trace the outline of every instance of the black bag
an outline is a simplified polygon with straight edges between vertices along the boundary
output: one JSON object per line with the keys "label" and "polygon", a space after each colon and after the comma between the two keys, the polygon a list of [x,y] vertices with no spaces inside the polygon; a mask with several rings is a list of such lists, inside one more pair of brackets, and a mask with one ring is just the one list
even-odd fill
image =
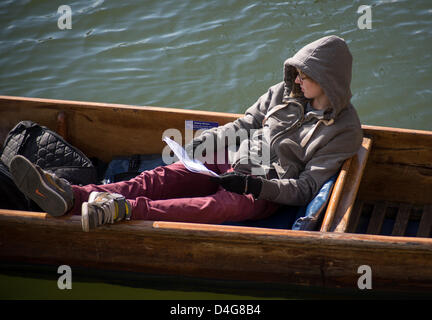
{"label": "black bag", "polygon": [[18,154],[23,155],[33,163],[38,165],[43,169],[50,171],[58,176],[67,180],[72,184],[79,185],[83,185],[97,183],[97,171],[89,158],[82,152],[67,142],[59,135],[46,127],[40,125],[31,121],[20,121],[8,134],[2,148],[1,159],[8,169],[13,157]]}

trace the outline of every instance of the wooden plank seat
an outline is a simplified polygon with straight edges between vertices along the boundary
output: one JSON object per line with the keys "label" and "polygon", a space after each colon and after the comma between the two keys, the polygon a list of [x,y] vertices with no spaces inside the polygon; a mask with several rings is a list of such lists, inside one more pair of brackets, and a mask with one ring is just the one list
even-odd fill
{"label": "wooden plank seat", "polygon": [[328,206],[324,216],[320,231],[325,232],[345,232],[353,211],[355,201],[362,177],[366,166],[367,160],[372,148],[372,138],[364,136],[362,144],[356,155],[345,161],[337,179],[332,194],[331,194]]}
{"label": "wooden plank seat", "polygon": [[414,205],[407,203],[402,203],[383,201],[365,201],[360,199],[355,202],[353,214],[353,218],[350,222],[346,232],[372,234],[379,235],[383,235],[421,237],[432,237],[432,205]]}
{"label": "wooden plank seat", "polygon": [[423,210],[422,215],[420,222],[419,227],[417,234],[418,237],[431,237],[432,221],[432,205],[426,205]]}

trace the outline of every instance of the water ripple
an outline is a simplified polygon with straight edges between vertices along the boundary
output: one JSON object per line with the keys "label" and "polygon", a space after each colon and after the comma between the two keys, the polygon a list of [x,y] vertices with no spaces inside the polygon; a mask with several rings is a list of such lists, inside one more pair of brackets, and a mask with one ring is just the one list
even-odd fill
{"label": "water ripple", "polygon": [[0,2],[0,93],[3,94],[111,102],[236,112],[242,112],[273,84],[282,80],[282,62],[307,43],[328,34],[338,34],[345,38],[354,56],[352,89],[354,102],[364,123],[427,129],[432,121],[429,109],[432,84],[432,4],[428,0],[408,1],[372,1],[373,25],[372,30],[359,30],[357,26],[357,8],[363,3],[358,0],[351,4],[341,1],[317,1],[313,0],[250,2],[222,0],[218,1],[133,1],[76,0],[72,2],[72,30],[58,30],[58,5],[48,1],[19,1],[5,0]]}

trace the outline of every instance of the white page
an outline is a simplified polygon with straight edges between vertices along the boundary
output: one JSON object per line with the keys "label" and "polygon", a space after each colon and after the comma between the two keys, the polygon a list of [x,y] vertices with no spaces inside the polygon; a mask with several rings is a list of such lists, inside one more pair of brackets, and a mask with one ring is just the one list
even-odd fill
{"label": "white page", "polygon": [[163,137],[163,141],[167,143],[170,148],[183,164],[189,171],[219,177],[218,174],[210,170],[200,161],[196,159],[191,159],[188,155],[183,147],[173,140],[168,137]]}

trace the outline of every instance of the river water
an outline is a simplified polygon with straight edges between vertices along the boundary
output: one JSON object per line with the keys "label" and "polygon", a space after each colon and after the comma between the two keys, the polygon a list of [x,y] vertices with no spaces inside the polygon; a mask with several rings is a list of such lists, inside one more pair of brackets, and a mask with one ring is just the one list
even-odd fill
{"label": "river water", "polygon": [[[430,130],[432,121],[432,2],[428,0],[336,1],[332,0],[264,1],[132,0],[128,1],[80,0],[0,0],[0,95],[8,95],[156,106],[241,113],[272,85],[282,80],[282,67],[284,60],[306,44],[325,35],[336,34],[346,39],[354,58],[352,88],[353,95],[352,102],[357,109],[363,124]],[[70,7],[70,20],[64,15],[67,11],[57,11],[62,4]],[[361,5],[370,5],[370,11],[357,12]],[[363,18],[369,12],[372,19],[369,24]],[[364,24],[370,28],[360,29],[359,22]]]}

